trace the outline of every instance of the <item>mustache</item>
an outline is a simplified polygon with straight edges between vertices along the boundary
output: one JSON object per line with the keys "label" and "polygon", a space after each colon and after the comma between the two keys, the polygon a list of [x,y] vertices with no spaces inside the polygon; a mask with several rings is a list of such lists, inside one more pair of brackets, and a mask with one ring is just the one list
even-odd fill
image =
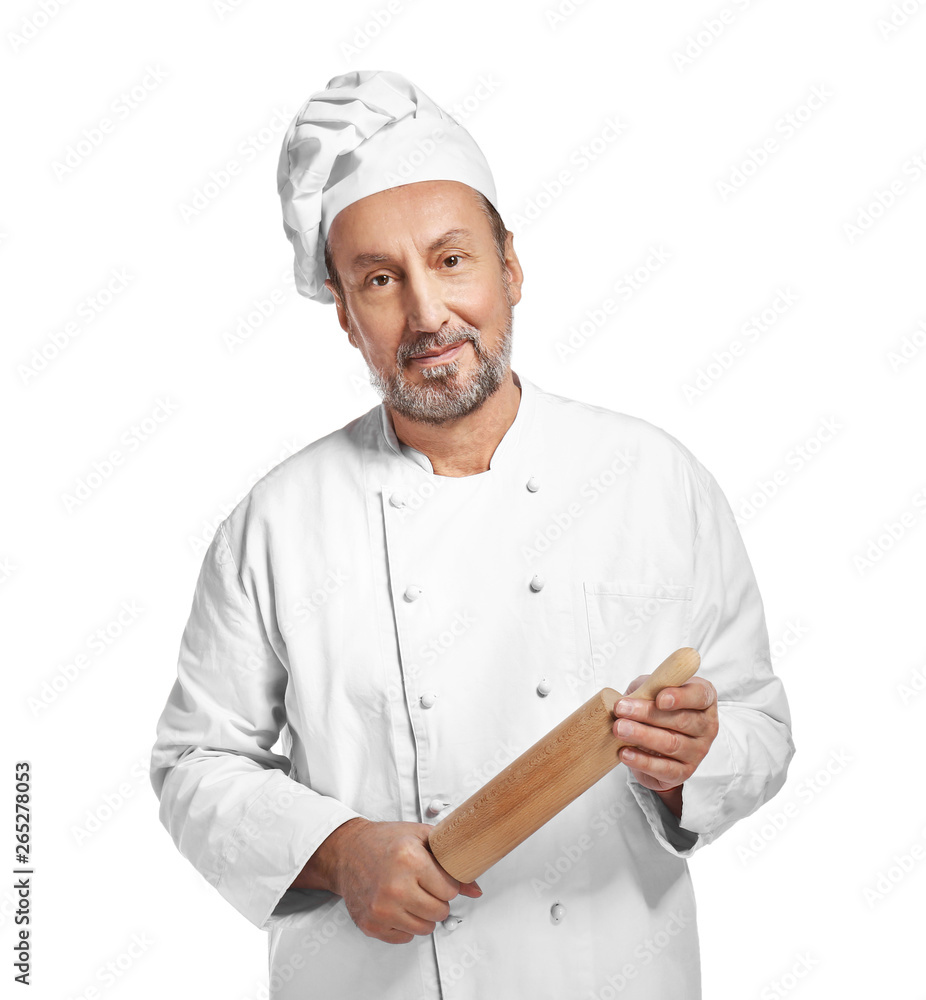
{"label": "mustache", "polygon": [[437,333],[421,335],[412,342],[400,345],[396,355],[397,363],[402,367],[406,366],[411,356],[430,350],[466,340],[471,341],[478,356],[481,349],[481,334],[476,328],[469,326],[462,326],[453,328],[441,328]]}

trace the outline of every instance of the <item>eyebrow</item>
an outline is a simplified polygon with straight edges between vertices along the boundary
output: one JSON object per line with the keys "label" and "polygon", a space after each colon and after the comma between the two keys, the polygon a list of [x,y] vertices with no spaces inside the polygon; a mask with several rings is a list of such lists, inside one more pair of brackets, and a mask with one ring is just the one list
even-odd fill
{"label": "eyebrow", "polygon": [[[430,254],[448,244],[471,238],[472,234],[470,230],[463,228],[456,228],[447,231],[435,239],[427,246],[426,251]],[[363,252],[354,256],[352,260],[350,270],[356,272],[368,266],[387,263],[392,259],[389,254],[379,253]]]}

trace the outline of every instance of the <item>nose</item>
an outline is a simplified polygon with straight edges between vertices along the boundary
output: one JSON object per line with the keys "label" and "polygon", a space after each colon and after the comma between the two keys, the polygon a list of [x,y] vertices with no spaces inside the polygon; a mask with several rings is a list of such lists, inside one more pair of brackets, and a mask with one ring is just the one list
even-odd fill
{"label": "nose", "polygon": [[451,318],[451,311],[445,300],[444,291],[440,279],[425,267],[407,272],[405,304],[408,327],[414,334],[435,333]]}

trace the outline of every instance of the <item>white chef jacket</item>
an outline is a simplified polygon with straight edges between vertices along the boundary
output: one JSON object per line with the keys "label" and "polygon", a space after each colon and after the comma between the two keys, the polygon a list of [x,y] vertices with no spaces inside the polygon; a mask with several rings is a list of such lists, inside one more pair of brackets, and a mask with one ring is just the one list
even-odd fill
{"label": "white chef jacket", "polygon": [[[793,751],[787,697],[771,666],[762,599],[730,506],[712,476],[675,437],[642,419],[554,395],[515,375],[522,392],[516,416],[483,473],[462,477],[436,476],[426,455],[398,441],[383,404],[289,457],[258,482],[218,528],[205,556],[180,649],[177,678],[157,726],[150,771],[163,822],[180,851],[249,922],[268,932],[272,1000],[335,998],[390,1000],[587,1000],[694,1000],[702,995],[695,904],[686,858],[771,798],[782,787]],[[401,946],[364,936],[333,892],[287,888],[331,831],[353,817],[435,823],[605,685],[620,691],[679,647],[691,645],[702,654],[700,673],[718,689],[720,732],[694,775],[685,783],[680,821],[621,765],[479,878],[483,898],[454,898],[449,921]]]}

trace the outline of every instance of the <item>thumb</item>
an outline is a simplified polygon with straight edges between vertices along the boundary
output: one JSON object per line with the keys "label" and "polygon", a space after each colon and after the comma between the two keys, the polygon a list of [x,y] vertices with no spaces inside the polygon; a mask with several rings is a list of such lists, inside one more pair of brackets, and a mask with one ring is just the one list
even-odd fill
{"label": "thumb", "polygon": [[475,881],[468,883],[461,883],[459,890],[460,894],[473,898],[479,898],[483,893],[481,889]]}

